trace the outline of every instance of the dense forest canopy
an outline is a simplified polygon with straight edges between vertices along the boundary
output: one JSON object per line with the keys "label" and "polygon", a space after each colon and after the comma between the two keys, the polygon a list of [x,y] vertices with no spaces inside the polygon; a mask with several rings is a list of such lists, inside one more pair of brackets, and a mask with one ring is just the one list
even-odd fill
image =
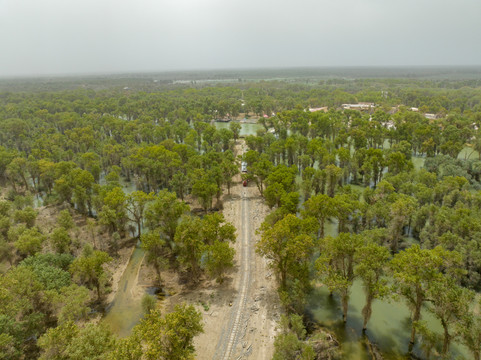
{"label": "dense forest canopy", "polygon": [[[127,242],[139,239],[161,286],[163,269],[169,267],[188,275],[194,285],[204,276],[222,282],[227,269],[233,268],[235,229],[220,212],[223,194],[228,194],[240,163],[234,149],[242,128],[236,120],[255,121],[263,126],[256,134],[243,137],[248,150],[242,156],[248,171],[242,178],[254,184],[272,211],[261,227],[257,252],[268,258],[278,280],[280,298],[285,310],[282,333],[276,340],[276,357],[294,359],[301,353],[314,356],[302,323],[307,297],[314,281],[323,284],[340,297],[345,322],[347,317],[350,289],[354,281],[362,281],[365,290],[364,329],[368,327],[374,300],[395,297],[404,300],[411,312],[410,351],[417,338],[430,345],[423,350],[447,356],[452,342],[462,343],[478,360],[481,352],[481,320],[477,306],[481,284],[481,77],[429,79],[434,73],[418,73],[419,78],[329,78],[306,81],[246,81],[246,72],[229,74],[235,81],[206,82],[194,77],[182,82],[152,77],[87,81],[79,79],[56,80],[49,84],[2,80],[0,87],[11,89],[0,93],[0,255],[2,276],[0,280],[0,352],[5,359],[35,358],[78,359],[94,356],[83,344],[96,339],[95,358],[102,359],[177,359],[194,357],[193,337],[202,331],[200,315],[192,306],[180,305],[174,312],[161,315],[153,309],[127,339],[118,340],[104,327],[91,323],[93,309],[102,311],[110,280],[107,268]],[[422,323],[421,309],[425,305],[442,323],[443,335],[434,334]],[[42,209],[51,208],[55,223],[48,226],[38,219],[40,210],[33,200],[41,198]],[[351,110],[343,104],[369,103],[365,111]],[[217,129],[212,120],[232,121],[228,128]],[[179,323],[187,329],[183,340],[174,330]],[[326,233],[327,222],[336,224],[336,233]],[[133,184],[135,191],[126,191],[126,184]],[[324,106],[326,111],[309,111]],[[82,222],[85,233],[77,230]]]}

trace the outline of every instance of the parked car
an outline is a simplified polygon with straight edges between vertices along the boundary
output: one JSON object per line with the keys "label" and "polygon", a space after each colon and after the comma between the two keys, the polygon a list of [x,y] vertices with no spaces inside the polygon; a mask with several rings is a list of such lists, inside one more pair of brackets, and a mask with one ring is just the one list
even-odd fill
{"label": "parked car", "polygon": [[247,164],[246,162],[242,162],[241,167],[241,172],[243,173],[247,173]]}

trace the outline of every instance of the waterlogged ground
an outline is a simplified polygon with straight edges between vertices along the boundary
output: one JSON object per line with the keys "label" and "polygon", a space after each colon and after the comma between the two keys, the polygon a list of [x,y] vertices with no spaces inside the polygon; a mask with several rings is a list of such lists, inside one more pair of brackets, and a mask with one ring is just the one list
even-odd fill
{"label": "waterlogged ground", "polygon": [[147,288],[139,284],[139,274],[144,256],[144,252],[138,245],[134,250],[126,267],[122,274],[118,283],[118,287],[114,299],[106,310],[106,313],[102,320],[103,323],[110,327],[113,332],[120,337],[125,337],[129,335],[132,329],[140,320],[143,316],[143,310],[141,304],[142,296],[146,293],[154,294],[155,288]]}
{"label": "waterlogged ground", "polygon": [[[355,281],[351,291],[348,314],[348,320],[345,326],[342,322],[342,311],[339,298],[335,296],[330,297],[327,288],[319,287],[314,290],[309,299],[308,310],[313,319],[335,332],[342,345],[345,356],[342,358],[352,360],[371,359],[362,339],[362,329],[363,317],[361,311],[365,304],[364,292],[360,281]],[[377,345],[386,359],[396,360],[406,358],[410,333],[410,314],[405,304],[399,301],[390,300],[374,301],[373,308],[373,314],[368,324],[367,336],[371,342]],[[431,329],[441,334],[442,330],[440,322],[424,308],[422,315],[422,320],[426,321]],[[456,358],[459,354],[469,358],[466,349],[456,344],[451,344],[451,358]],[[414,350],[416,354],[421,355],[421,351],[418,343]]]}
{"label": "waterlogged ground", "polygon": [[[241,129],[239,133],[241,137],[249,135],[255,135],[257,134],[257,130],[265,128],[263,126],[263,125],[255,123],[240,123],[241,125]],[[230,123],[226,122],[215,122],[214,125],[218,131],[219,130],[225,128],[225,129],[229,129]]]}
{"label": "waterlogged ground", "polygon": [[[343,359],[352,360],[364,360],[371,359],[369,352],[363,340],[362,327],[363,320],[362,309],[365,304],[365,295],[360,281],[355,281],[351,289],[347,324],[342,324],[342,311],[339,296],[330,296],[326,287],[317,286],[309,297],[307,308],[308,315],[318,323],[334,332],[342,344],[343,354]],[[410,333],[410,313],[408,307],[399,299],[390,299],[388,300],[378,300],[373,303],[373,311],[366,334],[370,341],[380,349],[385,359],[394,360],[407,359],[407,355]],[[425,308],[422,312],[422,320],[426,321],[430,329],[441,334],[442,328],[440,322]],[[455,358],[460,355],[470,359],[470,355],[465,347],[452,343],[451,348],[451,358]],[[325,230],[327,235],[337,236],[337,221],[327,221]],[[418,343],[413,350],[415,354],[422,357],[422,353]]]}

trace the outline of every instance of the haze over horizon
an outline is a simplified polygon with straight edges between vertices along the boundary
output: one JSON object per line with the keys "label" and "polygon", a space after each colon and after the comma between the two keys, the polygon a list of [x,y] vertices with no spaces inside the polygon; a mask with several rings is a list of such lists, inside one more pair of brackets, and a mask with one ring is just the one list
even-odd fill
{"label": "haze over horizon", "polygon": [[455,2],[444,0],[407,0],[401,1],[361,0],[315,1],[233,0],[229,1],[213,0],[196,1],[192,0],[163,1],[147,0],[86,0],[79,2],[68,0],[0,0],[0,40],[2,47],[0,58],[0,76],[50,75],[193,70],[338,66],[438,66],[481,65],[481,48],[478,43],[481,36],[481,0],[462,0]]}

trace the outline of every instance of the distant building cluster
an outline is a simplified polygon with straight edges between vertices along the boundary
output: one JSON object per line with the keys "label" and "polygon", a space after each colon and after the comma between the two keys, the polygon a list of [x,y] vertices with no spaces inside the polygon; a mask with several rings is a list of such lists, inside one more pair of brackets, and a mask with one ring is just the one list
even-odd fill
{"label": "distant building cluster", "polygon": [[436,114],[428,113],[426,113],[424,114],[425,118],[432,120],[438,119],[438,115]]}
{"label": "distant building cluster", "polygon": [[[360,102],[355,104],[342,104],[341,107],[344,110],[370,111],[377,107],[376,103],[364,102]],[[435,120],[440,118],[440,114],[427,113],[423,113],[424,117],[430,120]],[[321,111],[324,112],[328,112],[328,106],[323,106],[325,107],[308,108],[308,112],[317,112]],[[402,105],[398,105],[391,108],[388,114],[394,114],[399,111],[399,110]],[[388,129],[395,128],[394,123],[391,121],[384,124]],[[419,112],[419,108],[415,107],[410,107],[406,109],[413,112]],[[265,114],[264,117],[268,117]]]}
{"label": "distant building cluster", "polygon": [[361,102],[360,103],[354,104],[342,104],[342,108],[345,110],[370,110],[375,107],[375,103]]}

